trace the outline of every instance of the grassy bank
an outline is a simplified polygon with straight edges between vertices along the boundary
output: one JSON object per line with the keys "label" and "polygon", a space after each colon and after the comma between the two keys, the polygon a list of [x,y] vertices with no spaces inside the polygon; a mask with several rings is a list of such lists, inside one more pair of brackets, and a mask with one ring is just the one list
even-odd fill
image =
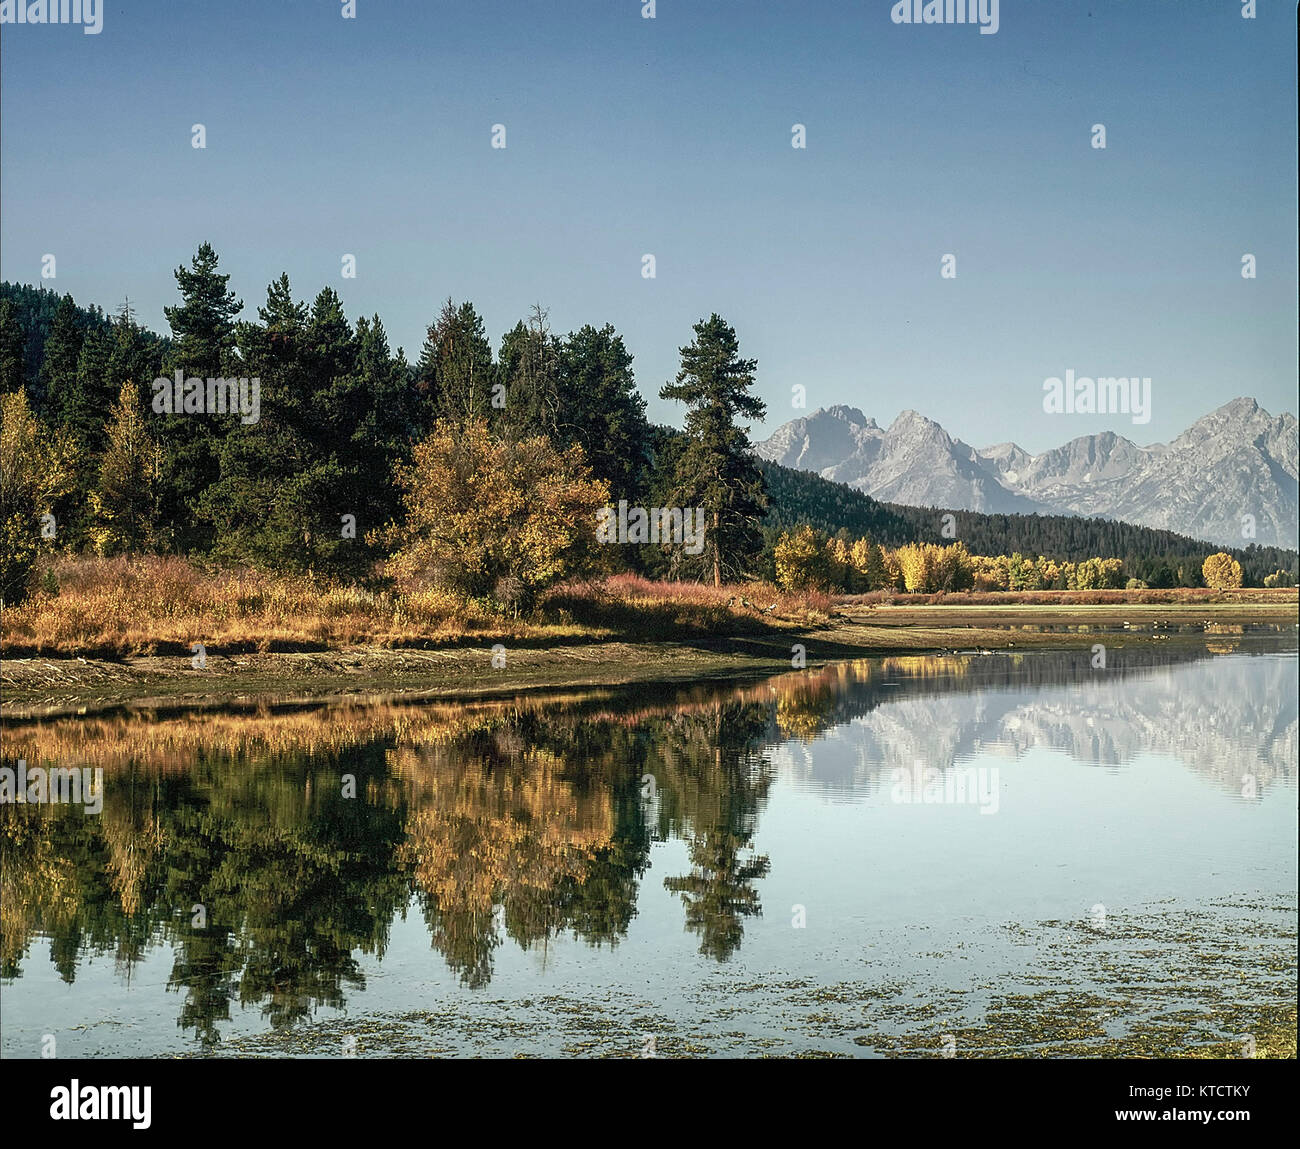
{"label": "grassy bank", "polygon": [[[764,584],[717,588],[695,584],[659,584],[628,576],[554,589],[530,618],[513,619],[437,591],[370,590],[242,573],[206,572],[176,559],[65,562],[52,569],[52,582],[23,606],[5,612],[3,630],[3,706],[5,714],[99,707],[135,700],[205,702],[253,696],[332,697],[359,693],[483,698],[533,689],[753,676],[791,669],[794,645],[804,646],[808,665],[886,653],[1089,647],[1106,631],[1108,647],[1195,641],[1226,652],[1252,623],[1294,628],[1297,618],[1297,591],[1041,592],[952,596],[872,596],[834,600],[818,595],[785,595]],[[206,647],[205,665],[193,666],[192,643]]]}
{"label": "grassy bank", "polygon": [[297,577],[274,577],[259,572],[208,570],[180,558],[60,559],[44,570],[38,590],[27,601],[4,612],[0,651],[6,657],[121,659],[188,654],[198,642],[211,654],[319,653],[365,646],[387,650],[440,649],[497,643],[523,645],[776,637],[844,620],[896,627],[941,619],[946,626],[1050,617],[1091,618],[1145,618],[1221,616],[1295,621],[1297,590],[1178,590],[987,592],[914,596],[890,592],[836,598],[817,592],[784,593],[764,582],[717,588],[699,583],[652,582],[629,574],[551,589],[528,617],[511,617],[480,601],[468,600],[438,588],[372,588]]}
{"label": "grassy bank", "polygon": [[829,596],[814,594],[786,595],[767,584],[747,584],[743,591],[693,584],[660,584],[629,576],[614,577],[597,584],[568,584],[553,589],[530,616],[519,619],[437,588],[370,588],[299,577],[275,577],[252,571],[210,571],[178,558],[61,560],[46,568],[35,595],[4,613],[0,652],[9,657],[118,658],[189,653],[194,642],[221,653],[317,652],[365,645],[388,649],[446,647],[468,643],[605,641],[617,638],[690,637],[772,632],[784,626],[823,622],[832,608]]}

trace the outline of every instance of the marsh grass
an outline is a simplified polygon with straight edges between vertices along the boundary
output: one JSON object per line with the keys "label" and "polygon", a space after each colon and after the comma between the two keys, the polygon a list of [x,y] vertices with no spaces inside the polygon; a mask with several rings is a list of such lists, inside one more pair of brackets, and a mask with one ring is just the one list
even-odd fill
{"label": "marsh grass", "polygon": [[823,622],[831,605],[827,596],[782,594],[766,583],[721,589],[694,583],[658,583],[632,576],[616,576],[598,583],[566,583],[547,594],[530,617],[516,620],[490,602],[469,599],[438,587],[414,585],[350,585],[302,576],[275,576],[255,571],[206,568],[180,557],[58,558],[47,562],[29,600],[4,612],[0,646],[7,657],[49,656],[114,658],[161,654],[188,654],[194,642],[223,653],[327,650],[358,646],[399,647],[453,646],[465,641],[599,641],[617,637],[666,638],[761,632],[794,622]]}
{"label": "marsh grass", "polygon": [[330,651],[356,647],[428,648],[497,641],[534,646],[620,640],[661,642],[751,636],[826,625],[839,608],[902,607],[1064,607],[1149,604],[1286,607],[1297,602],[1297,590],[1186,590],[983,592],[908,595],[894,592],[834,597],[817,591],[783,592],[767,582],[750,582],[719,587],[697,582],[658,582],[629,574],[561,584],[544,593],[531,615],[517,619],[498,603],[465,597],[436,586],[378,581],[350,584],[317,578],[208,567],[180,557],[51,558],[42,566],[30,599],[5,610],[0,624],[0,649],[6,657],[124,658],[136,656],[189,654],[195,642],[221,654]]}

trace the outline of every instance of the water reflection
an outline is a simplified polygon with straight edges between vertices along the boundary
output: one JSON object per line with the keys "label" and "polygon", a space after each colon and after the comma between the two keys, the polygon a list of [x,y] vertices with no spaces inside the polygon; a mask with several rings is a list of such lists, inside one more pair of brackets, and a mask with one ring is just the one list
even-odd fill
{"label": "water reflection", "polygon": [[745,685],[593,693],[465,704],[264,705],[209,711],[155,711],[5,723],[4,764],[102,766],[106,785],[101,816],[68,806],[0,805],[0,974],[16,980],[35,937],[49,938],[53,963],[68,984],[91,954],[112,954],[124,980],[149,951],[167,945],[174,959],[168,986],[180,994],[179,1026],[210,1050],[235,1004],[259,1008],[270,1027],[285,1027],[365,987],[360,958],[384,953],[391,925],[415,897],[437,957],[469,988],[490,983],[495,951],[507,940],[530,949],[566,933],[597,947],[616,947],[628,933],[654,841],[683,841],[690,867],[664,879],[702,953],[723,962],[743,945],[746,920],[762,913],[759,886],[773,864],[752,845],[777,776],[855,797],[873,795],[892,768],[922,761],[943,767],[977,755],[1050,747],[1085,762],[1117,765],[1148,749],[1174,756],[1209,781],[1235,790],[1245,769],[1263,789],[1293,779],[1298,748],[1295,655],[1208,657],[1205,650],[1130,655],[1095,671],[1086,653],[898,658],[841,664]]}

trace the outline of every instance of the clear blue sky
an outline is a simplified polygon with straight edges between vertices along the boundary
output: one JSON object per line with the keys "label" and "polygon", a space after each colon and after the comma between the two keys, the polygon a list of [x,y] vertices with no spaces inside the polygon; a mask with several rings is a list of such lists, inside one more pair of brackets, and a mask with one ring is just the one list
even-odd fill
{"label": "clear blue sky", "polygon": [[[848,402],[884,423],[911,406],[977,447],[1012,438],[1033,451],[1109,427],[1142,443],[1171,438],[1219,403],[1246,393],[1274,412],[1296,409],[1295,5],[1259,0],[1256,20],[1242,20],[1237,0],[1002,1],[997,35],[968,26],[893,25],[888,1],[658,0],[655,20],[641,19],[641,0],[357,0],[357,19],[342,20],[338,0],[113,0],[99,36],[62,26],[5,26],[0,43],[3,213],[0,278],[38,283],[43,253],[57,255],[57,289],[112,310],[128,295],[146,325],[166,331],[161,307],[177,299],[171,271],[210,240],[251,316],[281,270],[307,300],[328,282],[339,291],[352,318],[377,311],[412,360],[442,298],[472,299],[494,342],[538,300],[558,331],[610,321],[625,336],[653,418],[680,424],[681,407],[657,399],[696,320],[716,310],[735,326],[770,410],[757,438],[791,417],[790,386],[804,384],[809,408]],[[1142,427],[1122,416],[1045,416],[1041,383],[1065,373],[1151,376],[1154,416]],[[792,124],[807,125],[807,150],[790,147]],[[1244,252],[1257,255],[1258,279],[1240,277]],[[342,254],[356,254],[357,279],[340,278]],[[206,125],[207,150],[191,148],[191,124]],[[957,255],[957,279],[939,277],[944,253]],[[507,148],[490,148],[492,124],[506,124]],[[1089,146],[1095,122],[1106,124],[1107,150]],[[656,255],[657,278],[641,278],[642,253]]]}

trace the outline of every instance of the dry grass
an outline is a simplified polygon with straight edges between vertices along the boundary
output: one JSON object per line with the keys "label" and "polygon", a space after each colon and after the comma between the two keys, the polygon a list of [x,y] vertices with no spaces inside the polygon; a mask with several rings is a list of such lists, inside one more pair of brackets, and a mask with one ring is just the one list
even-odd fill
{"label": "dry grass", "polygon": [[[820,623],[831,607],[827,596],[790,596],[760,583],[729,589],[689,583],[667,584],[622,575],[598,584],[574,584],[553,589],[530,620],[513,620],[438,588],[375,590],[300,577],[276,577],[248,570],[210,570],[176,557],[58,558],[42,569],[41,588],[21,606],[5,610],[0,646],[7,657],[68,656],[111,658],[143,655],[189,653],[194,642],[218,653],[327,650],[366,645],[385,647],[450,646],[465,641],[523,640],[544,641],[603,640],[620,636],[665,637],[761,632],[781,619]],[[742,595],[756,606],[747,608],[737,598]],[[757,609],[777,604],[769,616]]]}
{"label": "dry grass", "polygon": [[1264,589],[1260,588],[1243,588],[1228,590],[1201,588],[1144,589],[1120,589],[1100,590],[974,591],[925,594],[909,594],[893,591],[878,591],[863,595],[837,596],[836,602],[843,605],[866,605],[918,606],[933,605],[962,606],[1064,606],[1142,604],[1181,604],[1280,605],[1299,601],[1297,588]]}
{"label": "dry grass", "polygon": [[179,557],[57,558],[42,570],[42,588],[21,606],[4,610],[0,648],[7,657],[47,656],[101,658],[185,654],[199,641],[214,653],[333,651],[351,647],[412,648],[452,647],[465,643],[561,644],[618,640],[667,641],[765,634],[791,627],[819,627],[827,623],[837,606],[1052,606],[1205,603],[1284,605],[1297,602],[1297,590],[1187,590],[984,592],[912,596],[890,592],[836,598],[816,592],[785,593],[764,582],[718,587],[706,584],[656,582],[632,575],[616,575],[595,583],[570,583],[551,589],[531,618],[515,620],[438,588],[371,589],[300,577],[276,577],[248,570],[209,570]]}
{"label": "dry grass", "polygon": [[656,582],[633,574],[619,574],[594,584],[568,584],[556,588],[545,598],[544,609],[562,619],[569,619],[625,637],[668,638],[676,636],[758,633],[783,624],[819,625],[827,620],[832,610],[832,598],[819,592],[785,593],[768,583],[754,582],[720,587],[698,582]]}
{"label": "dry grass", "polygon": [[291,577],[274,577],[247,570],[205,571],[184,559],[159,557],[121,558],[60,559],[50,564],[42,580],[57,582],[57,593],[42,588],[20,607],[5,610],[1,643],[6,654],[113,656],[187,652],[196,641],[222,651],[320,649],[364,643],[390,646],[423,640],[454,641],[462,636],[512,632],[510,624],[470,604],[435,589],[399,594]]}

